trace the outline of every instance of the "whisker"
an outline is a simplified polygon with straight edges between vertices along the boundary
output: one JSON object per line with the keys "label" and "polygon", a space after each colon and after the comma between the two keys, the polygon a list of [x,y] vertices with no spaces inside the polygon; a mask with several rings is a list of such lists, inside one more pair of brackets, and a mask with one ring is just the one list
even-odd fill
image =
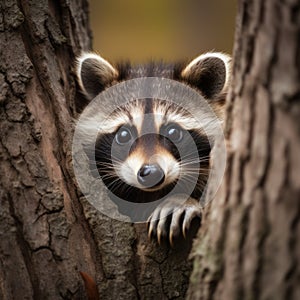
{"label": "whisker", "polygon": [[192,157],[203,158],[210,158],[210,155],[205,156],[201,156],[199,157],[199,155],[198,151],[193,151],[195,152],[191,152],[184,155],[180,157],[182,159],[180,160],[185,160],[187,158],[192,156]]}

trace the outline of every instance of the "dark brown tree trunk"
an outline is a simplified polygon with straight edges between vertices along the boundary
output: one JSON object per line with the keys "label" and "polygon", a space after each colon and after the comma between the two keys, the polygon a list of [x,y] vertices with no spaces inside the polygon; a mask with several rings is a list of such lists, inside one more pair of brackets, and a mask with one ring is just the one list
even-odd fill
{"label": "dark brown tree trunk", "polygon": [[226,135],[229,141],[227,170],[221,187],[215,200],[211,203],[194,249],[194,266],[187,299],[300,299],[300,127],[300,1],[262,0],[240,0],[239,14],[235,45],[232,89],[228,101]]}
{"label": "dark brown tree trunk", "polygon": [[179,249],[169,249],[147,241],[145,224],[135,225],[114,221],[96,211],[84,198],[77,188],[73,175],[71,156],[71,145],[75,114],[74,103],[81,96],[76,93],[76,84],[74,70],[74,60],[81,50],[89,50],[91,42],[86,0],[67,1],[23,0],[2,0],[0,4],[0,160],[0,299],[85,299],[85,292],[80,270],[96,280],[101,299],[183,299],[187,289],[190,267],[186,260],[190,247],[190,242]]}

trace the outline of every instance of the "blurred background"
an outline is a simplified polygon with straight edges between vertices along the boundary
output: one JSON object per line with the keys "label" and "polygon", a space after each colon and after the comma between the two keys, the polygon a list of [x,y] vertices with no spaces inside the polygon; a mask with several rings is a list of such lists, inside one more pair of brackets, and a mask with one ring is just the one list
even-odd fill
{"label": "blurred background", "polygon": [[232,50],[235,24],[236,0],[165,0],[90,0],[90,10],[91,24],[94,38],[93,46],[94,50],[112,62],[124,59],[128,59],[134,62],[143,62],[149,59],[162,59],[166,61],[171,61],[195,57],[200,53],[213,50],[226,52],[231,54]]}

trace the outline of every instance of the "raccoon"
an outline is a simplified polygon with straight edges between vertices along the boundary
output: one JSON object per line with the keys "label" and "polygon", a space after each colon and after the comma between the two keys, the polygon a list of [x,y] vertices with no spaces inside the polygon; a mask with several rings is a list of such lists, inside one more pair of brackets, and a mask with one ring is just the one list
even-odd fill
{"label": "raccoon", "polygon": [[[199,200],[203,196],[210,172],[212,144],[209,136],[184,107],[161,99],[148,98],[146,99],[133,99],[125,105],[116,109],[110,116],[110,126],[98,133],[95,148],[95,159],[98,172],[111,193],[124,200],[137,203],[149,203],[160,199],[164,199],[161,204],[153,208],[148,214],[148,235],[157,239],[159,243],[163,240],[168,240],[172,245],[175,238],[179,236],[185,236],[194,218],[201,220],[202,206]],[[183,62],[175,63],[152,62],[142,65],[133,65],[128,62],[113,65],[99,55],[92,53],[84,53],[78,58],[77,69],[78,83],[85,97],[89,101],[111,86],[130,79],[151,77],[172,79],[191,88],[206,99],[219,119],[223,120],[225,99],[230,80],[230,69],[231,57],[222,53],[210,52],[199,56],[187,63]],[[195,186],[188,193],[186,187],[190,181],[191,177],[195,178]],[[172,193],[174,187],[179,181],[182,177],[181,187]],[[196,147],[197,152],[190,149],[191,138]],[[201,105],[197,113],[201,115]],[[209,135],[214,135],[213,129]],[[115,150],[112,156],[112,146]],[[213,128],[214,124],[208,126]]]}

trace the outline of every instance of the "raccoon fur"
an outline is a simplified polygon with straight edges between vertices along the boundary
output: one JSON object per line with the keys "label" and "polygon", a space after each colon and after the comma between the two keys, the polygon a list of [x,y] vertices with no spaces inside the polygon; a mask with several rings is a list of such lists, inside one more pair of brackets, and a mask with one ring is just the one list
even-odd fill
{"label": "raccoon fur", "polygon": [[[180,176],[188,182],[191,175],[196,178],[196,185],[183,202],[181,195],[187,194],[183,183],[181,193],[173,194],[149,213],[148,224],[148,231],[149,237],[155,237],[159,242],[163,239],[169,240],[172,245],[174,238],[181,236],[185,236],[193,219],[197,218],[201,219],[202,208],[199,201],[204,191],[208,179],[211,162],[210,158],[212,146],[207,135],[186,109],[163,100],[151,98],[147,99],[134,99],[124,106],[119,108],[110,116],[111,122],[105,132],[99,132],[95,148],[95,159],[98,171],[104,183],[112,193],[129,202],[146,203],[160,199],[169,194]],[[223,119],[224,107],[226,94],[230,80],[230,57],[222,53],[211,52],[199,56],[187,63],[179,63],[171,64],[151,62],[144,65],[132,65],[128,63],[113,65],[95,53],[84,53],[78,58],[77,73],[79,85],[87,100],[91,100],[106,89],[120,82],[136,78],[153,77],[166,78],[174,80],[189,86],[206,99],[219,119]],[[191,151],[188,136],[192,138],[198,151]],[[114,155],[110,152],[114,144]]]}

